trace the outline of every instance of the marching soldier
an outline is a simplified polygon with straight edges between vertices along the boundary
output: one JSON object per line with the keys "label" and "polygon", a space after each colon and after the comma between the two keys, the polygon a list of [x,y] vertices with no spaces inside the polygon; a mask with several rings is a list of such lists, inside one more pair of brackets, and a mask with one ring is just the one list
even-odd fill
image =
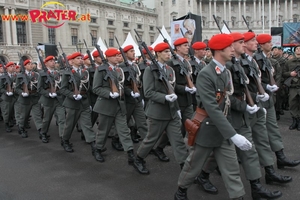
{"label": "marching soldier", "polygon": [[212,53],[210,49],[211,48],[206,48],[206,54],[204,60],[205,63],[208,64],[209,64],[213,57],[212,58]]}
{"label": "marching soldier", "polygon": [[31,65],[31,61],[27,59],[23,63],[25,70],[24,72],[18,74],[16,82],[16,91],[19,95],[18,101],[20,105],[20,120],[18,126],[19,124],[19,134],[21,134],[22,138],[26,138],[28,137],[27,132],[25,129],[26,127],[30,127],[28,123],[29,116],[31,111],[33,118],[33,120],[38,131],[40,133],[42,126],[42,115],[41,106],[38,102],[40,97],[39,93],[37,91],[37,84],[39,76],[39,74],[33,71],[32,72],[33,65]]}
{"label": "marching soldier", "polygon": [[227,119],[228,110],[230,102],[229,97],[233,92],[231,76],[229,71],[227,71],[225,65],[227,61],[230,61],[235,51],[232,46],[233,40],[232,36],[225,34],[219,34],[212,37],[208,45],[212,51],[213,55],[213,60],[206,67],[202,69],[198,76],[196,85],[197,89],[197,99],[198,105],[197,110],[201,110],[207,113],[207,117],[203,121],[201,126],[197,133],[194,146],[185,162],[182,170],[179,176],[178,185],[179,186],[174,198],[176,200],[187,200],[187,189],[193,184],[195,177],[199,175],[207,157],[213,152],[221,173],[224,182],[231,199],[242,199],[245,192],[240,176],[240,172],[235,149],[233,143],[239,148],[244,151],[250,150],[253,146],[245,137],[237,133]]}
{"label": "marching soldier", "polygon": [[132,164],[135,158],[133,150],[134,149],[126,119],[126,106],[124,101],[123,86],[124,75],[121,68],[117,67],[118,61],[118,54],[121,54],[117,49],[113,48],[109,48],[105,53],[108,62],[99,67],[98,68],[95,73],[93,85],[93,92],[99,96],[93,110],[99,114],[98,118],[99,122],[98,129],[96,137],[95,156],[96,160],[100,162],[104,162],[105,160],[102,154],[102,149],[104,149],[107,138],[114,122],[115,125],[115,129],[120,138],[120,139],[125,151],[127,151],[128,157],[128,164]]}
{"label": "marching soldier", "polygon": [[[144,89],[145,97],[149,100],[149,104],[146,109],[145,113],[148,118],[148,132],[137,152],[137,157],[134,163],[134,167],[142,174],[149,174],[149,170],[144,165],[145,161],[144,160],[154,146],[157,141],[165,131],[170,141],[177,163],[182,166],[187,156],[187,151],[181,133],[181,124],[178,112],[180,111],[176,101],[177,97],[172,87],[172,92],[165,85],[170,85],[169,81],[174,83],[174,72],[166,63],[170,58],[170,52],[168,44],[164,43],[158,43],[154,49],[156,53],[159,67],[153,64],[145,69],[144,78]],[[164,76],[163,80],[160,79]]]}
{"label": "marching soldier", "polygon": [[296,130],[300,131],[300,102],[300,92],[299,94],[300,88],[300,45],[297,45],[294,49],[295,57],[292,59],[286,62],[284,69],[283,75],[286,79],[287,78],[291,79],[291,85],[289,88],[289,105],[290,111],[292,118],[292,123],[289,128],[291,130],[298,129]]}
{"label": "marching soldier", "polygon": [[49,142],[47,133],[54,113],[56,114],[57,118],[57,122],[59,129],[59,137],[62,138],[63,134],[65,122],[65,109],[62,105],[64,100],[64,96],[60,93],[59,89],[60,85],[58,85],[61,80],[61,76],[59,72],[55,68],[55,56],[49,56],[43,61],[48,71],[41,70],[38,83],[38,92],[42,95],[38,103],[42,104],[44,109],[43,124],[40,134],[40,138],[44,144]]}
{"label": "marching soldier", "polygon": [[82,61],[82,56],[80,52],[75,52],[67,59],[70,59],[73,65],[70,70],[65,71],[62,75],[61,86],[60,91],[65,97],[63,104],[65,108],[66,112],[66,116],[65,127],[63,132],[61,144],[66,152],[74,152],[69,140],[76,125],[77,121],[79,121],[82,128],[83,133],[85,137],[86,142],[91,144],[92,149],[92,153],[94,153],[95,138],[95,134],[92,128],[91,119],[91,110],[89,101],[88,97],[89,83],[89,74],[87,70],[81,69]]}

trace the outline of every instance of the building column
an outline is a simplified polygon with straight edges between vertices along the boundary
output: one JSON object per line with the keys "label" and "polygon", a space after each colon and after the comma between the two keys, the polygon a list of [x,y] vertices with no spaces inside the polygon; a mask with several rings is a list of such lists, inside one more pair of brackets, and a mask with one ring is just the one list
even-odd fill
{"label": "building column", "polygon": [[228,21],[230,21],[229,26],[230,27],[232,27],[232,23],[231,14],[231,0],[228,0]]}
{"label": "building column", "polygon": [[228,19],[227,21],[226,10],[226,0],[224,0],[223,3],[223,9],[224,7],[223,12],[224,13],[223,20],[225,20],[227,23]]}
{"label": "building column", "polygon": [[[17,36],[17,31],[16,22],[15,20],[11,20],[11,31],[12,31],[11,33],[12,37],[12,41],[13,45],[18,45]],[[15,8],[12,8],[11,11],[11,15],[14,16],[15,14]]]}
{"label": "building column", "polygon": [[212,16],[211,3],[212,0],[209,0],[209,27],[212,27],[214,23],[213,24]]}
{"label": "building column", "polygon": [[274,3],[274,12],[275,10],[274,14],[274,18],[273,16],[274,21],[274,23],[273,21],[274,26],[278,26],[277,21],[278,23],[278,19],[277,14],[278,16],[277,9],[277,0],[275,0]]}
{"label": "building column", "polygon": [[237,17],[238,23],[238,27],[241,27],[241,14],[242,16],[241,11],[241,0],[238,0],[238,19]]}
{"label": "building column", "polygon": [[[257,18],[256,11],[257,11],[256,4],[256,0],[254,0],[253,3],[253,18],[252,16],[253,20],[252,18],[253,24],[253,26],[256,26],[257,22]],[[249,25],[250,27],[250,23],[249,21]]]}
{"label": "building column", "polygon": [[[216,13],[216,0],[214,0],[214,13],[216,16],[217,11]],[[214,27],[217,27],[217,25],[216,23]]]}
{"label": "building column", "polygon": [[[4,21],[5,31],[5,41],[7,45],[12,45],[11,39],[11,35],[10,30],[11,30],[10,25],[10,21],[8,20],[6,21]],[[6,7],[4,7],[4,13],[7,17],[9,14],[9,9]]]}
{"label": "building column", "polygon": [[[33,46],[32,37],[33,33],[32,35],[32,30],[31,23],[32,22],[28,21],[24,23],[26,23],[27,30],[26,31],[26,36],[28,40],[27,39],[27,44],[30,44],[28,45]],[[46,32],[47,34],[48,30],[48,28]],[[48,38],[46,39],[50,40]],[[83,23],[86,24],[88,23]],[[28,37],[27,35],[28,33]],[[46,35],[48,36],[48,34]]]}
{"label": "building column", "polygon": [[259,16],[258,22],[259,27],[262,23],[262,10],[260,9],[262,9],[261,5],[261,1],[259,0],[258,5],[258,11],[259,9],[258,18]]}
{"label": "building column", "polygon": [[[273,27],[272,26],[272,13],[271,0],[269,0],[269,21],[268,25],[269,23],[269,28]],[[276,14],[276,10],[274,10],[275,16]]]}
{"label": "building column", "polygon": [[290,18],[292,23],[293,21],[293,0],[290,0],[290,17],[289,20]]}
{"label": "building column", "polygon": [[282,21],[288,22],[289,20],[287,15],[288,11],[288,7],[287,0],[285,0],[284,14],[284,20]]}
{"label": "building column", "polygon": [[[202,1],[200,0],[199,7],[200,12],[199,13],[200,16],[204,16],[202,14]],[[203,20],[201,17],[201,22],[203,28],[205,24],[204,25]]]}

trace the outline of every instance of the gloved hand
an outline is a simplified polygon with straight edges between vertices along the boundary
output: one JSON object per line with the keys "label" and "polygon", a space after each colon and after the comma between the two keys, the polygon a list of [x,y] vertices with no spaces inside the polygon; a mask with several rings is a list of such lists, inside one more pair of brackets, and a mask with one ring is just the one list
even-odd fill
{"label": "gloved hand", "polygon": [[77,100],[77,101],[82,99],[82,97],[79,93],[78,95],[73,95],[74,99]]}
{"label": "gloved hand", "polygon": [[173,94],[167,95],[166,94],[165,99],[170,102],[174,102],[177,98],[177,95],[173,93]]}
{"label": "gloved hand", "polygon": [[258,95],[256,96],[256,100],[257,102],[262,101],[264,102],[268,100],[269,99],[269,95],[266,93],[262,94],[264,95]]}
{"label": "gloved hand", "polygon": [[180,119],[182,119],[181,111],[179,110],[178,109],[177,113]]}
{"label": "gloved hand", "polygon": [[13,94],[13,92],[6,92],[7,97],[8,96],[12,96]]}
{"label": "gloved hand", "polygon": [[257,112],[260,108],[261,107],[257,107],[256,103],[254,106],[251,106],[247,105],[246,110],[248,112],[251,114],[253,114]]}
{"label": "gloved hand", "polygon": [[267,84],[266,89],[267,87],[267,90],[271,91],[269,92],[274,92],[278,90],[280,88],[276,85],[270,86],[272,85]]}
{"label": "gloved hand", "polygon": [[131,92],[131,96],[134,98],[135,98],[135,94],[132,90]]}
{"label": "gloved hand", "polygon": [[[188,88],[190,87],[185,86],[185,91],[190,93],[193,94],[194,93],[194,89],[192,88]],[[196,88],[195,87],[195,89],[196,89]]]}
{"label": "gloved hand", "polygon": [[114,94],[115,98],[119,97],[121,95],[117,92],[112,93]]}
{"label": "gloved hand", "polygon": [[56,93],[52,93],[52,98],[58,97],[57,96],[57,94]]}
{"label": "gloved hand", "polygon": [[140,97],[140,93],[134,93],[134,98],[136,98]]}
{"label": "gloved hand", "polygon": [[117,92],[112,93],[111,91],[110,93],[110,97],[114,99],[120,96],[119,95]]}
{"label": "gloved hand", "polygon": [[24,97],[28,97],[30,95],[28,93],[22,92],[21,96],[22,95]]}
{"label": "gloved hand", "polygon": [[193,89],[193,92],[191,94],[195,93],[197,90],[197,88],[195,87],[191,88]]}
{"label": "gloved hand", "polygon": [[230,138],[235,145],[239,148],[244,151],[247,151],[251,149],[252,148],[252,144],[243,136],[239,134],[236,134]]}

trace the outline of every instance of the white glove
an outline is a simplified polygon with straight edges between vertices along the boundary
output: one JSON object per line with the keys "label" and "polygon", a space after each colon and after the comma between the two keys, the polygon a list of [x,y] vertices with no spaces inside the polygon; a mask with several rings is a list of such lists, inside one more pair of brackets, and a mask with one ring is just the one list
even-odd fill
{"label": "white glove", "polygon": [[182,119],[181,111],[179,110],[178,109],[177,113],[180,119]]}
{"label": "white glove", "polygon": [[269,99],[269,95],[266,93],[262,94],[264,95],[258,95],[256,96],[256,100],[257,102],[262,101],[264,102],[268,100]]}
{"label": "white glove", "polygon": [[57,94],[55,93],[50,93],[52,94],[52,98],[58,97],[57,96]]}
{"label": "white glove", "polygon": [[134,98],[135,98],[135,94],[132,90],[131,92],[131,96]]}
{"label": "white glove", "polygon": [[110,97],[114,99],[118,97],[120,95],[116,92],[112,93],[111,91],[110,93]]}
{"label": "white glove", "polygon": [[251,149],[252,148],[252,144],[243,136],[239,134],[235,134],[235,135],[231,137],[232,142],[239,148],[244,151],[247,151]]}
{"label": "white glove", "polygon": [[13,94],[13,92],[6,92],[7,97],[8,96],[12,96]]}
{"label": "white glove", "polygon": [[22,96],[24,97],[28,97],[29,96],[28,93],[26,93],[22,92]]}
{"label": "white glove", "polygon": [[82,97],[79,93],[75,98],[76,101],[77,99],[77,101],[82,99]]}
{"label": "white glove", "polygon": [[134,93],[134,98],[136,98],[140,97],[140,94],[138,93]]}
{"label": "white glove", "polygon": [[174,102],[177,98],[177,95],[173,93],[173,94],[167,95],[166,94],[165,99],[170,102]]}
{"label": "white glove", "polygon": [[188,88],[190,87],[185,86],[185,91],[190,93],[193,94],[194,93],[194,89],[192,88]]}
{"label": "white glove", "polygon": [[116,98],[120,96],[120,94],[116,92],[113,93],[115,97]]}
{"label": "white glove", "polygon": [[193,93],[192,91],[191,94],[195,93],[197,90],[197,88],[195,87],[191,88],[193,89]]}
{"label": "white glove", "polygon": [[257,107],[256,103],[255,105],[251,107],[252,106],[247,105],[246,110],[248,112],[251,114],[253,114],[257,112],[260,108],[261,107]]}
{"label": "white glove", "polygon": [[278,90],[280,88],[276,85],[270,86],[272,85],[267,84],[266,89],[267,87],[267,90],[271,91],[269,92],[274,92]]}

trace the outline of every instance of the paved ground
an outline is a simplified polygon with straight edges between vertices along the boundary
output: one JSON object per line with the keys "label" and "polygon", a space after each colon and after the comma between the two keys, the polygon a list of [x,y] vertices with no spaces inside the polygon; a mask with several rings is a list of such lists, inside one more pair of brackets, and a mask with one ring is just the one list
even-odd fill
{"label": "paved ground", "polygon": [[[118,152],[112,149],[110,143],[110,138],[107,142],[107,146],[108,150],[104,153],[106,159],[106,163],[100,163],[95,161],[91,154],[91,149],[89,145],[80,140],[80,133],[74,131],[71,141],[74,145],[75,153],[66,153],[60,145],[60,140],[58,137],[58,130],[53,122],[50,130],[51,140],[49,144],[44,144],[40,141],[32,123],[32,127],[29,131],[29,138],[23,140],[18,134],[15,126],[12,133],[6,133],[2,121],[0,124],[0,200],[82,200],[89,199],[112,200],[171,200],[177,187],[176,183],[180,169],[179,165],[176,163],[169,146],[166,150],[166,154],[172,159],[169,163],[162,163],[155,157],[151,155],[146,159],[148,167],[151,173],[149,176],[144,176],[137,173],[133,167],[127,164],[127,156],[125,152]],[[300,159],[299,150],[300,131],[289,131],[288,127],[290,120],[287,110],[279,123],[285,146],[285,153],[291,158]],[[283,191],[283,200],[299,199],[300,191],[300,166],[292,169],[277,170],[278,173],[293,176],[293,182],[284,186],[276,185],[267,187],[271,189]],[[228,195],[221,179],[217,173],[213,173],[210,180],[219,188],[219,195],[210,195],[203,192],[198,185],[193,185],[188,192],[188,197],[192,200],[200,199],[211,200],[219,200],[228,199]],[[244,199],[251,199],[250,194],[250,186],[242,174],[247,194]],[[262,182],[265,186],[265,181],[263,178]]]}

